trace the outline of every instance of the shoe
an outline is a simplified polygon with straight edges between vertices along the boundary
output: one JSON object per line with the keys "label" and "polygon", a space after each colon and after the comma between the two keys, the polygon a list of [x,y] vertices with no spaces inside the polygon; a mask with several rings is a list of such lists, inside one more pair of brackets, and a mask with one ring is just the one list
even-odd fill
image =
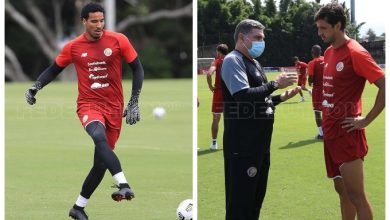
{"label": "shoe", "polygon": [[[128,186],[122,187],[124,186],[114,186],[120,189],[112,194],[111,196],[114,201],[118,201],[119,202],[122,200],[126,199],[127,200],[132,200],[135,196],[135,195],[131,188],[126,184]],[[121,183],[120,185],[122,185]]]}
{"label": "shoe", "polygon": [[323,140],[323,136],[318,134],[319,135],[315,136],[315,139],[319,140]]}
{"label": "shoe", "polygon": [[302,97],[300,102],[305,102],[305,99],[303,98]]}
{"label": "shoe", "polygon": [[312,92],[309,88],[308,92],[310,96],[312,96]]}
{"label": "shoe", "polygon": [[84,211],[84,209],[76,209],[73,207],[72,207],[69,212],[69,217],[73,218],[71,219],[80,220],[88,220],[88,217]]}
{"label": "shoe", "polygon": [[218,149],[217,143],[213,144],[213,142],[210,146],[210,150],[214,151]]}

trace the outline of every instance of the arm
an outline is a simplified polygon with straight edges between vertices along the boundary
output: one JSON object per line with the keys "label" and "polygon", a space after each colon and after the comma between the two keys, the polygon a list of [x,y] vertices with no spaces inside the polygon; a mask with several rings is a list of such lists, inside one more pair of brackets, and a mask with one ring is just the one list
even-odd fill
{"label": "arm", "polygon": [[123,113],[123,117],[126,117],[126,123],[132,125],[136,123],[138,121],[140,121],[140,111],[138,105],[138,100],[142,87],[144,76],[144,72],[143,67],[139,59],[135,58],[129,65],[131,68],[133,73],[132,88],[131,97],[129,102]]}
{"label": "arm", "polygon": [[142,65],[139,59],[137,58],[135,58],[135,60],[128,64],[132,70],[133,75],[132,86],[131,99],[133,99],[133,98],[138,100],[142,87],[144,78],[144,70]]}
{"label": "arm", "polygon": [[[241,90],[234,94],[233,95],[234,98],[238,101],[256,101],[263,100],[270,95],[277,89],[280,89],[285,88],[291,85],[296,82],[297,78],[296,74],[282,73],[276,77],[275,81],[271,81],[261,86],[253,88],[248,88]],[[283,93],[280,97],[276,96],[271,99],[277,103],[277,104],[286,100],[290,98],[296,94],[292,95],[283,97]],[[274,85],[276,81],[277,86],[276,89]]]}
{"label": "arm", "polygon": [[40,89],[41,89],[51,82],[61,73],[64,68],[58,66],[55,61],[54,63],[44,70],[40,75],[36,81],[32,86],[31,88],[26,91],[25,96],[28,104],[32,105],[35,104],[36,100],[35,96]]}
{"label": "arm", "polygon": [[361,129],[369,125],[383,110],[385,106],[385,78],[384,76],[373,83],[379,88],[374,105],[372,108],[365,117],[359,116],[361,117],[353,118],[347,118],[342,122],[341,123],[343,128],[349,129],[346,131],[349,132],[354,130]]}
{"label": "arm", "polygon": [[207,82],[210,90],[213,92],[215,88],[214,87],[212,84],[212,76],[215,71],[216,71],[216,67],[214,63],[215,62],[213,62],[208,71],[206,76],[207,78]]}

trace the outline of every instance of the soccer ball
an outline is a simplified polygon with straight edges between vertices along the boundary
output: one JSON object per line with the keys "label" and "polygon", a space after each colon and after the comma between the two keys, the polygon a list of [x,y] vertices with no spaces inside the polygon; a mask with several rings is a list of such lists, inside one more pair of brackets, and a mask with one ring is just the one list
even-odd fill
{"label": "soccer ball", "polygon": [[180,220],[192,220],[192,213],[193,203],[192,199],[187,199],[183,201],[178,205],[178,206],[176,214],[177,214],[177,219]]}
{"label": "soccer ball", "polygon": [[164,117],[166,113],[166,110],[162,107],[155,107],[153,110],[153,114],[156,119],[160,119]]}

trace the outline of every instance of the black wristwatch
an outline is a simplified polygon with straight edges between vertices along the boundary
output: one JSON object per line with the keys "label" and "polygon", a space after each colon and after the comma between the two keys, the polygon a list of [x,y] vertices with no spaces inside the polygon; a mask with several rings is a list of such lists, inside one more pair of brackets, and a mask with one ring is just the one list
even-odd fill
{"label": "black wristwatch", "polygon": [[270,84],[274,90],[276,90],[280,87],[279,86],[278,82],[274,81],[270,81]]}

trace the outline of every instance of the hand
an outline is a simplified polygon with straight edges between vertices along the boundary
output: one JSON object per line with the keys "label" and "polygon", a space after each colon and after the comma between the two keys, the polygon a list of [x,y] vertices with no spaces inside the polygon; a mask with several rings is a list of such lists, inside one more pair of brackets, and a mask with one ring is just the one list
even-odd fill
{"label": "hand", "polygon": [[282,89],[294,84],[295,83],[297,82],[297,75],[294,73],[283,73],[277,76],[275,81],[277,82],[279,86],[277,87],[280,89]]}
{"label": "hand", "polygon": [[123,116],[124,118],[125,116],[126,123],[132,125],[137,123],[137,121],[140,121],[140,112],[138,104],[138,100],[130,100],[130,101],[124,111]]}
{"label": "hand", "polygon": [[35,95],[37,94],[38,90],[35,86],[33,86],[25,92],[25,97],[28,104],[33,105],[37,102],[36,101]]}
{"label": "hand", "polygon": [[302,87],[298,86],[294,88],[286,91],[281,95],[281,101],[285,101],[293,97],[298,93],[299,93],[300,90],[301,92],[301,88]]}
{"label": "hand", "polygon": [[344,128],[348,129],[347,132],[352,132],[350,131],[362,129],[368,125],[368,122],[367,122],[365,117],[359,116],[355,118],[349,117],[345,118],[341,123],[342,124],[342,128]]}

